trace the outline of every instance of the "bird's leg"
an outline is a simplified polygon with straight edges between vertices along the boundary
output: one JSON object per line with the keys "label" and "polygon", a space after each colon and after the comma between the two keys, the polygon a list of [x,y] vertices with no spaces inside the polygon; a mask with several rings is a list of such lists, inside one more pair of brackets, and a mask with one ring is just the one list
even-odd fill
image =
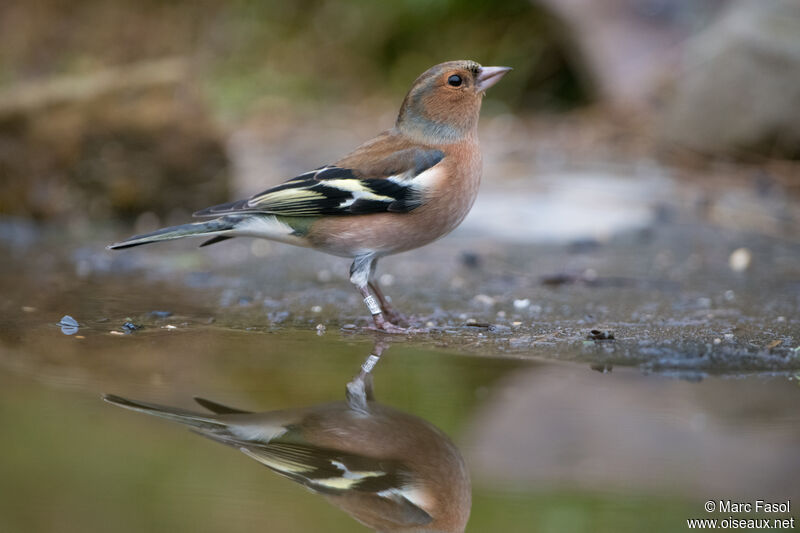
{"label": "bird's leg", "polygon": [[393,308],[393,307],[385,297],[375,277],[375,272],[377,264],[377,259],[372,262],[368,284],[369,287],[373,292],[377,298],[383,313],[386,319],[393,323],[405,326],[409,326],[409,321],[407,317]]}
{"label": "bird's leg", "polygon": [[366,413],[369,409],[368,404],[369,401],[374,401],[374,391],[373,386],[372,371],[380,359],[383,352],[387,346],[384,343],[377,341],[372,354],[368,356],[364,363],[362,364],[360,373],[351,381],[346,385],[346,395],[350,408],[357,411]]}
{"label": "bird's leg", "polygon": [[387,320],[383,313],[382,309],[375,297],[369,291],[369,277],[375,257],[373,253],[355,257],[350,269],[350,280],[362,296],[366,305],[372,316],[377,330],[383,331],[389,333],[406,333],[407,330],[394,324]]}

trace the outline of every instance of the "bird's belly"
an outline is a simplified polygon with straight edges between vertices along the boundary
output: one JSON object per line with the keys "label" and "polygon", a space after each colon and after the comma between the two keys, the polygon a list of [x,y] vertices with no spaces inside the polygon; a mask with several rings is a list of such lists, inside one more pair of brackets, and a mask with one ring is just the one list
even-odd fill
{"label": "bird's belly", "polygon": [[383,213],[320,218],[312,224],[307,235],[308,241],[313,248],[338,256],[352,257],[366,253],[388,255],[420,247],[440,238],[455,229],[467,215],[477,196],[481,175],[481,164],[480,151],[473,145],[464,148],[472,155],[459,159],[463,162],[457,169],[433,174],[435,180],[428,184],[424,204],[408,213]]}
{"label": "bird's belly", "polygon": [[350,257],[370,252],[385,255],[397,253],[423,246],[446,235],[458,226],[470,209],[472,201],[461,205],[450,203],[441,206],[434,202],[428,203],[409,213],[385,213],[355,216],[337,217],[330,217],[316,221],[307,236],[313,248],[335,255]]}

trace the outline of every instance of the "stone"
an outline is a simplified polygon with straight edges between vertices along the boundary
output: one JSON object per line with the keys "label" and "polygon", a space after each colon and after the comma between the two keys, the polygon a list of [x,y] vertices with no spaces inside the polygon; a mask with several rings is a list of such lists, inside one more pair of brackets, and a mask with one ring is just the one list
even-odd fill
{"label": "stone", "polygon": [[163,220],[175,209],[189,211],[229,200],[229,164],[222,136],[200,98],[193,89],[186,62],[179,58],[135,64],[80,76],[63,77],[14,86],[0,95],[0,214],[56,220],[107,219],[117,217],[132,219],[144,212],[153,212]]}
{"label": "stone", "polygon": [[661,127],[661,135],[664,140],[706,153],[746,157],[753,156],[800,158],[800,4],[793,0],[771,0],[760,2],[739,2],[687,45],[685,58],[671,95],[667,96]]}

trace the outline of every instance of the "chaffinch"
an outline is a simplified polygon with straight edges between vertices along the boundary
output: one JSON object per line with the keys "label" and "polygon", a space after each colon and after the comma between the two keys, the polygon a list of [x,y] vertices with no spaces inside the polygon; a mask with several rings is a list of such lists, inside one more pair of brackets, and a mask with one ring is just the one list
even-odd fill
{"label": "chaffinch", "polygon": [[300,175],[250,198],[210,207],[194,213],[198,217],[214,217],[207,221],[180,225],[133,237],[108,246],[117,249],[191,236],[210,237],[202,246],[241,236],[257,237],[312,248],[335,255],[352,258],[350,279],[360,293],[373,317],[376,329],[392,333],[409,332],[398,324],[406,320],[390,306],[376,281],[375,268],[379,258],[425,245],[449,233],[465,218],[477,195],[482,165],[477,133],[477,125],[483,94],[511,69],[507,67],[484,67],[473,61],[462,60],[437,64],[418,77],[403,101],[394,127],[363,144],[333,164]]}
{"label": "chaffinch", "polygon": [[199,398],[194,399],[212,413],[203,413],[131,400],[112,395],[103,396],[106,401],[121,407],[183,423],[200,435],[235,448],[277,473],[319,494],[363,524],[377,531],[463,532],[468,520],[471,507],[471,486],[466,465],[458,449],[445,434],[425,420],[376,403],[373,398],[369,368],[377,360],[377,356],[370,356],[361,374],[347,385],[347,401],[304,408],[258,413],[251,413]]}

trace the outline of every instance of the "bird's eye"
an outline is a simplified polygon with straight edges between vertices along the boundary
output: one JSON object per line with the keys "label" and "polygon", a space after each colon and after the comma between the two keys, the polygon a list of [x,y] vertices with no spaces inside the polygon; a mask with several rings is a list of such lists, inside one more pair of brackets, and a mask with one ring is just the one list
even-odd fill
{"label": "bird's eye", "polygon": [[462,83],[462,79],[460,76],[456,75],[451,75],[448,79],[448,84],[454,87],[459,87]]}

